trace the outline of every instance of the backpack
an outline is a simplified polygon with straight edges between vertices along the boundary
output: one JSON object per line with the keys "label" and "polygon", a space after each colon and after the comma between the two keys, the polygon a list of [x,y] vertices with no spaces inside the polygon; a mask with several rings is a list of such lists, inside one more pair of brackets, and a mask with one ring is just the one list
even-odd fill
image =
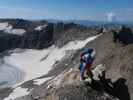
{"label": "backpack", "polygon": [[92,63],[95,58],[95,54],[96,54],[94,49],[90,48],[85,48],[82,53],[81,56],[80,60],[82,63],[82,61],[88,64]]}

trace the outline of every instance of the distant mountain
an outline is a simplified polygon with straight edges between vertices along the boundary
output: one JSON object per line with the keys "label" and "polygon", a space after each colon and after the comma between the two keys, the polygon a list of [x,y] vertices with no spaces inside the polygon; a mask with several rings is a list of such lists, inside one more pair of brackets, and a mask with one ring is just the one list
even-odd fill
{"label": "distant mountain", "polygon": [[49,22],[56,23],[60,22],[67,23],[72,23],[79,24],[87,26],[91,26],[100,25],[107,23],[108,22],[101,21],[97,21],[83,20],[61,20],[51,19],[46,20]]}
{"label": "distant mountain", "polygon": [[73,21],[73,23],[82,25],[87,26],[94,26],[107,25],[126,25],[133,26],[133,21],[120,21],[114,22],[102,21],[98,21],[84,20],[61,20],[51,19],[46,20],[49,22],[56,23],[61,22],[68,23],[72,23]]}
{"label": "distant mountain", "polygon": [[[4,52],[2,51],[18,48],[36,49],[41,49],[46,48],[54,43],[57,44],[58,44],[59,47],[67,43],[68,41],[73,40],[78,37],[81,38],[81,35],[77,36],[77,34],[81,34],[81,33],[85,35],[85,33],[90,33],[90,35],[100,32],[98,31],[96,32],[91,29],[79,24],[69,23],[70,21],[64,22],[66,23],[56,23],[58,22],[60,21],[55,20],[51,20],[47,22],[46,20],[38,20],[34,21],[21,19],[0,19],[0,52]],[[62,41],[64,42],[61,42]]]}

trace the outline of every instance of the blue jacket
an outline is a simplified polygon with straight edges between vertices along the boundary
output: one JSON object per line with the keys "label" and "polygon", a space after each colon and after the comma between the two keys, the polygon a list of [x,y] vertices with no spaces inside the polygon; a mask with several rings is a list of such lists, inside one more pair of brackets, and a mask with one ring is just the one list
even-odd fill
{"label": "blue jacket", "polygon": [[95,53],[94,49],[90,48],[85,48],[81,55],[81,57],[80,61],[82,62],[82,61],[86,63],[87,64],[88,64],[92,63],[95,58]]}
{"label": "blue jacket", "polygon": [[[86,65],[91,64],[95,58],[95,51],[94,50],[90,48],[86,48],[86,50],[85,48],[81,55],[80,62],[79,70],[80,70],[84,69]],[[92,57],[92,53],[94,53],[93,55]],[[84,65],[84,63],[85,63],[85,64]]]}

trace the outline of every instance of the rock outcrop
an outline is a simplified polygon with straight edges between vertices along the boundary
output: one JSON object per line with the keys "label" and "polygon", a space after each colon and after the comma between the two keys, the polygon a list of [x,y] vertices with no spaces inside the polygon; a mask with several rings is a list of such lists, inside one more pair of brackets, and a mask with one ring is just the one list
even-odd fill
{"label": "rock outcrop", "polygon": [[[99,64],[104,64],[106,67],[106,72],[105,79],[103,79],[101,80],[102,84],[102,87],[100,84],[101,89],[105,90],[104,91],[99,93],[103,93],[103,94],[97,95],[98,91],[94,89],[98,86],[95,87],[95,84],[97,85],[97,83],[93,83],[94,86],[85,86],[81,84],[80,83],[79,78],[76,82],[73,78],[75,77],[76,78],[79,74],[80,73],[72,74],[75,72],[72,72],[69,76],[69,74],[64,77],[63,83],[55,88],[51,87],[50,91],[46,89],[46,90],[41,96],[45,100],[52,100],[56,99],[57,100],[61,100],[62,98],[67,100],[71,100],[76,98],[78,100],[78,98],[80,98],[80,100],[89,100],[91,99],[87,99],[92,97],[92,100],[104,100],[102,97],[106,98],[104,99],[107,100],[116,100],[114,99],[118,98],[118,100],[132,100],[133,98],[133,91],[132,84],[133,86],[132,75],[132,71],[133,73],[132,66],[132,60],[133,56],[132,54],[133,48],[132,44],[124,46],[120,45],[122,44],[120,43],[117,44],[113,42],[113,34],[111,32],[105,33],[94,41],[91,42],[86,45],[86,47],[91,47],[96,49],[97,54],[95,62],[93,66],[93,67]],[[77,52],[76,54],[71,60],[71,62],[65,67],[67,68],[70,66],[75,66],[76,70],[77,69],[79,62],[80,50],[78,54]],[[42,91],[41,89],[41,87],[43,87],[47,84],[43,84],[42,86],[39,86],[41,92],[45,90],[45,88],[44,87]],[[109,99],[104,95],[104,93],[105,93],[109,95]],[[33,91],[33,95],[36,94],[37,94],[34,89]],[[100,99],[95,98],[98,96]],[[89,93],[85,91],[87,91],[88,88]],[[46,93],[46,91],[48,92],[47,96]],[[72,80],[74,80],[73,84],[72,81]],[[79,97],[77,97],[77,93]],[[44,95],[45,95],[44,98],[43,95]],[[67,84],[65,83],[68,82]],[[114,97],[113,99],[111,98]]]}
{"label": "rock outcrop", "polygon": [[118,32],[114,31],[113,34],[114,42],[120,41],[121,42],[126,45],[129,44],[133,43],[133,33],[131,29],[125,26],[122,26],[120,30]]}
{"label": "rock outcrop", "polygon": [[[18,48],[35,49],[42,49],[47,47],[54,43],[56,46],[61,47],[70,41],[76,40],[80,40],[84,39],[89,36],[95,35],[99,32],[93,29],[89,28],[86,27],[78,24],[70,23],[49,23],[48,22],[43,20],[41,21],[31,21],[20,19],[0,19],[1,26],[0,33],[0,52],[7,50]],[[20,34],[18,33],[16,32],[21,31]],[[25,34],[21,34],[23,31],[24,33]],[[14,32],[16,33],[11,33]],[[15,31],[12,31],[13,30]]]}
{"label": "rock outcrop", "polygon": [[75,84],[71,85],[73,84],[69,85],[71,84],[67,85],[61,86],[59,88],[55,89],[52,93],[48,93],[46,97],[45,96],[44,100],[118,100],[118,99],[111,96],[105,93],[101,93],[94,90],[93,89],[82,84]]}
{"label": "rock outcrop", "polygon": [[53,36],[53,24],[49,23],[44,29],[40,30],[36,30],[28,31],[29,32],[22,35],[17,35],[5,33],[4,34],[1,30],[0,37],[0,52],[7,50],[18,48],[34,49],[40,49],[45,48],[52,44]]}

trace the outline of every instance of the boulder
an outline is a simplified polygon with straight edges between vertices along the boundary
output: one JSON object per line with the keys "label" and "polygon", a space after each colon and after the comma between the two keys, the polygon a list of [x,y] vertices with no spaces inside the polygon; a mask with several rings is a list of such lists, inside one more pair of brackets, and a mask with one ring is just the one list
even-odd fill
{"label": "boulder", "polygon": [[113,34],[114,42],[118,42],[116,41],[118,40],[124,44],[126,45],[129,44],[133,43],[133,33],[131,29],[127,27],[123,26],[122,26],[120,30],[118,32],[114,31]]}

